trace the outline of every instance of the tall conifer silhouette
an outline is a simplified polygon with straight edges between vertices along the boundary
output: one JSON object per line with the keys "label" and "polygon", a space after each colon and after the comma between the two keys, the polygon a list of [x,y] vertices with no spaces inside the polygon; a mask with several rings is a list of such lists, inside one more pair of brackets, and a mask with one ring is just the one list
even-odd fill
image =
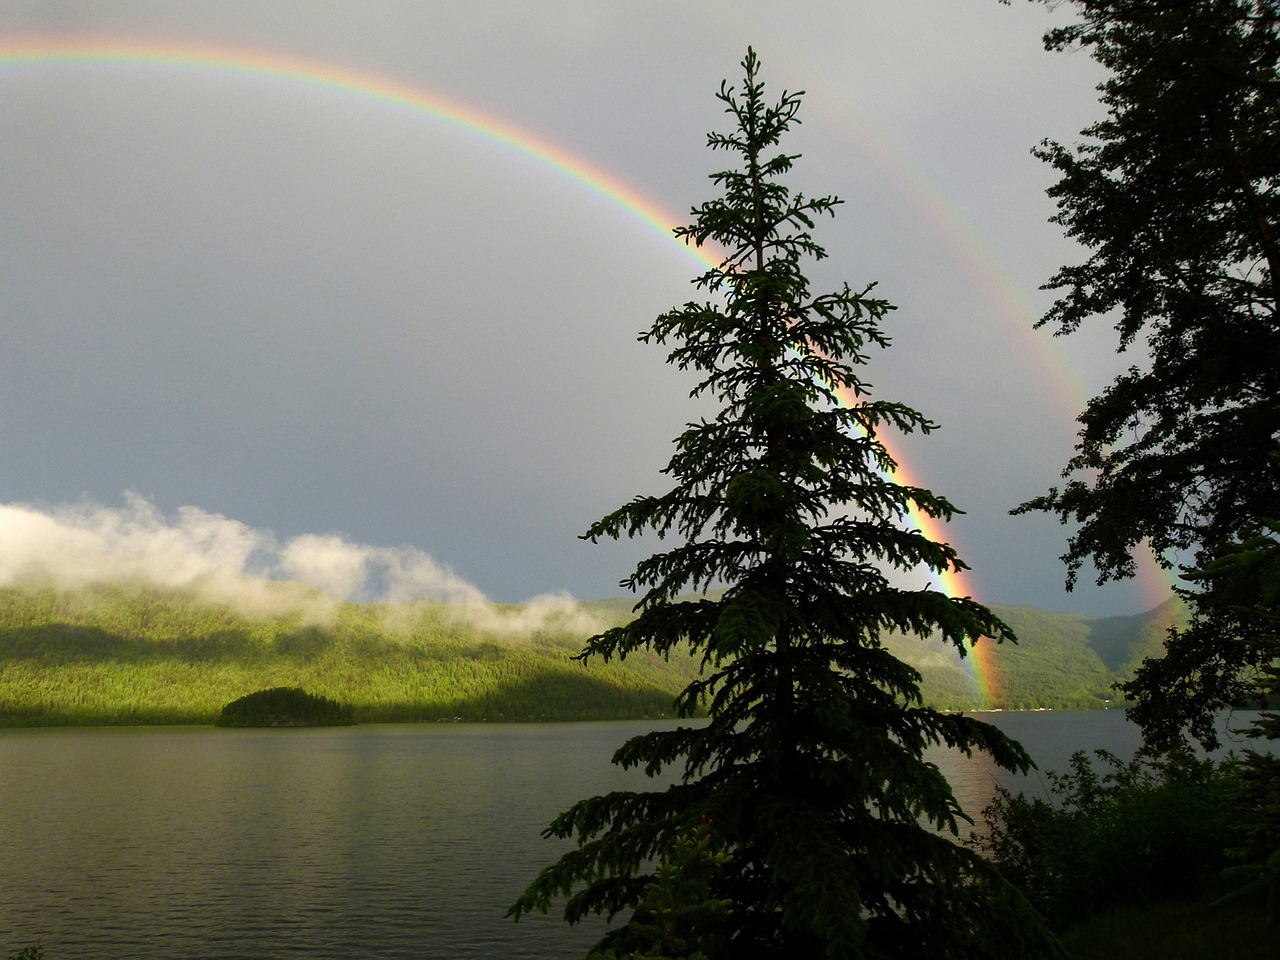
{"label": "tall conifer silhouette", "polygon": [[[663,313],[640,339],[670,348],[667,361],[698,376],[693,392],[719,404],[715,416],[687,426],[665,471],[675,484],[665,495],[637,497],[589,528],[590,541],[654,531],[674,545],[642,561],[623,586],[642,593],[634,620],[590,639],[581,657],[623,658],[640,649],[701,657],[704,672],[676,700],[682,717],[705,708],[709,721],[637,736],[620,748],[613,762],[655,774],[674,767],[676,782],[665,790],[621,791],[580,801],[549,825],[548,837],[576,838],[578,846],[541,873],[509,913],[517,917],[567,897],[566,919],[635,910],[601,945],[619,956],[655,956],[654,917],[699,917],[689,951],[709,958],[798,957],[1036,957],[1053,949],[1030,909],[987,862],[953,840],[964,815],[940,770],[923,756],[931,745],[986,751],[1005,769],[1026,770],[1029,757],[991,724],[923,706],[918,672],[889,653],[882,642],[889,632],[942,637],[961,650],[984,637],[1009,638],[1008,627],[975,600],[894,585],[890,571],[963,569],[951,546],[932,541],[909,522],[908,509],[946,520],[956,509],[939,495],[891,480],[894,464],[879,436],[885,430],[929,432],[936,425],[905,404],[871,398],[859,372],[872,349],[889,345],[879,323],[892,307],[867,288],[813,295],[802,264],[826,256],[810,232],[840,201],[794,193],[781,181],[797,158],[777,149],[801,105],[797,92],[767,103],[756,54],[748,50],[741,89],[723,83],[718,95],[735,127],[709,136],[710,148],[733,154],[739,165],[711,176],[722,195],[696,208],[677,236],[726,251],[723,261],[695,281],[709,299]],[[653,898],[673,886],[671,860],[654,887],[653,864],[697,836],[716,869],[698,873],[710,909],[657,907]],[[836,402],[836,388],[860,398],[847,409]]]}

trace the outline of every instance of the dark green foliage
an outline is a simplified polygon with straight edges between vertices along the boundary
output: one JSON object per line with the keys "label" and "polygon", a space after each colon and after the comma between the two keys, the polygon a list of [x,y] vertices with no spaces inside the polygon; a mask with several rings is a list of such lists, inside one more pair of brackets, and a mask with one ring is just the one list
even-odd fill
{"label": "dark green foliage", "polygon": [[989,853],[1009,879],[1021,888],[1060,931],[1083,921],[1086,917],[1124,905],[1202,896],[1217,889],[1219,874],[1226,861],[1222,850],[1233,837],[1232,799],[1237,788],[1237,767],[1194,758],[1188,751],[1155,758],[1149,753],[1125,764],[1108,751],[1095,751],[1106,772],[1099,774],[1086,752],[1074,753],[1067,773],[1048,773],[1053,802],[999,788],[992,804],[983,813],[986,828],[969,841]]}
{"label": "dark green foliage", "polygon": [[[1082,19],[1045,37],[1050,48],[1086,47],[1112,73],[1101,90],[1107,118],[1083,132],[1087,140],[1073,150],[1048,142],[1037,152],[1062,175],[1050,192],[1059,204],[1058,223],[1093,253],[1084,264],[1062,268],[1047,286],[1063,294],[1041,322],[1067,334],[1092,317],[1116,318],[1122,347],[1138,346],[1151,357],[1120,376],[1081,416],[1080,443],[1064,474],[1071,481],[1018,509],[1047,510],[1079,525],[1065,556],[1071,582],[1086,559],[1097,565],[1100,580],[1133,573],[1133,549],[1194,551],[1200,566],[1255,533],[1280,504],[1280,76],[1280,9],[1263,0],[1188,0],[1160,5],[1137,0],[1073,0]],[[1190,634],[1170,633],[1167,658],[1144,667],[1125,690],[1150,708],[1156,738],[1190,723],[1203,736],[1208,713],[1240,697],[1239,673],[1266,661],[1267,652],[1243,640],[1252,628],[1235,620],[1209,590],[1190,594],[1196,621]]]}
{"label": "dark green foliage", "polygon": [[1040,323],[1067,334],[1094,316],[1116,321],[1122,348],[1136,346],[1151,356],[1118,377],[1081,415],[1080,443],[1063,476],[1076,478],[1019,509],[1048,510],[1079,524],[1065,557],[1072,582],[1086,559],[1096,563],[1100,580],[1133,573],[1131,550],[1148,542],[1159,557],[1169,550],[1211,549],[1247,533],[1280,502],[1280,461],[1275,459],[1280,417],[1280,11],[1268,0],[1071,0],[1082,19],[1045,37],[1050,48],[1086,47],[1111,73],[1101,90],[1107,118],[1084,131],[1085,141],[1073,149],[1047,142],[1036,152],[1062,175],[1049,194],[1058,200],[1057,222],[1092,253],[1083,264],[1062,268],[1046,285],[1062,294]]}
{"label": "dark green foliage", "polygon": [[1210,897],[1179,897],[1173,900],[1121,907],[1091,917],[1062,935],[1069,956],[1083,960],[1257,960],[1276,960],[1276,933],[1267,929],[1265,918],[1255,904],[1240,902],[1229,904],[1214,903]]}
{"label": "dark green foliage", "polygon": [[[1045,37],[1049,48],[1086,47],[1111,74],[1101,89],[1107,118],[1084,131],[1086,141],[1073,149],[1046,142],[1037,153],[1062,175],[1049,194],[1058,200],[1057,222],[1092,252],[1082,265],[1063,267],[1047,284],[1062,294],[1042,321],[1067,334],[1092,317],[1116,318],[1121,349],[1137,345],[1150,359],[1126,371],[1080,415],[1080,443],[1064,474],[1068,484],[1018,508],[1049,511],[1078,526],[1065,554],[1070,584],[1086,559],[1096,564],[1100,581],[1133,574],[1133,550],[1189,551],[1191,624],[1169,632],[1164,657],[1148,659],[1123,687],[1150,747],[1178,750],[1188,736],[1213,744],[1213,712],[1253,696],[1277,696],[1277,625],[1280,621],[1280,578],[1277,545],[1264,532],[1280,511],[1280,7],[1272,0],[1071,0],[1082,19]],[[1241,797],[1240,817],[1256,831],[1243,854],[1280,900],[1280,765],[1255,754],[1247,757],[1251,790]],[[1274,739],[1280,723],[1266,720],[1253,732]]]}
{"label": "dark green foliage", "polygon": [[[670,347],[669,362],[697,376],[694,394],[716,402],[719,412],[686,428],[665,471],[675,482],[668,494],[638,497],[589,528],[591,541],[654,531],[675,544],[641,562],[623,586],[641,592],[636,619],[589,639],[583,658],[621,659],[689,643],[705,670],[677,699],[682,716],[705,706],[709,723],[636,737],[620,748],[613,762],[654,774],[674,766],[679,780],[666,790],[617,792],[581,801],[552,822],[546,836],[577,839],[577,847],[542,872],[509,912],[516,917],[566,897],[565,919],[634,910],[652,887],[654,861],[703,821],[712,824],[712,848],[726,856],[708,894],[733,906],[690,946],[709,957],[968,958],[1042,955],[1054,949],[1025,902],[984,859],[953,840],[964,817],[946,780],[922,755],[934,743],[987,752],[1004,768],[1025,770],[1031,761],[1021,749],[989,724],[922,705],[919,673],[885,649],[887,635],[938,637],[954,649],[1011,635],[997,616],[971,599],[895,587],[886,570],[961,569],[954,549],[920,534],[907,519],[908,507],[945,520],[955,507],[930,491],[897,483],[879,431],[932,431],[934,424],[904,404],[871,398],[858,370],[887,339],[879,324],[891,307],[868,288],[813,295],[803,262],[825,256],[809,232],[839,201],[792,194],[781,181],[795,158],[776,149],[800,107],[796,93],[766,103],[755,56],[748,51],[742,88],[722,86],[719,97],[735,129],[708,137],[711,148],[731,153],[741,165],[712,176],[724,195],[697,208],[678,236],[724,251],[724,260],[695,281],[710,298],[663,313],[641,340]],[[615,936],[622,945],[649,919],[634,915]],[[835,388],[858,398],[850,408],[836,403]],[[685,592],[711,587],[723,590],[690,599]]]}
{"label": "dark green foliage", "polygon": [[[1218,656],[1250,667],[1245,672],[1208,671],[1208,679],[1219,683],[1224,691],[1214,698],[1202,694],[1196,711],[1184,710],[1181,715],[1191,717],[1194,731],[1202,742],[1213,746],[1212,735],[1200,730],[1206,711],[1246,700],[1273,707],[1280,703],[1280,521],[1263,517],[1257,530],[1237,543],[1220,546],[1212,559],[1196,570],[1185,572],[1187,578],[1202,585],[1201,592],[1194,595],[1198,615],[1183,636],[1173,638],[1184,645],[1219,651]],[[1251,732],[1251,737],[1280,740],[1280,715],[1264,712]],[[1179,714],[1163,715],[1156,703],[1144,703],[1150,712],[1143,726],[1159,729],[1159,721],[1165,722],[1166,741],[1173,738],[1172,726]],[[1131,685],[1140,690],[1148,681],[1141,671]],[[1245,653],[1229,652],[1241,648]]]}
{"label": "dark green foliage", "polygon": [[1243,896],[1258,896],[1266,899],[1270,928],[1280,928],[1280,758],[1273,754],[1247,750],[1239,774],[1239,783],[1232,808],[1236,816],[1239,838],[1227,851],[1230,864],[1224,872],[1224,877],[1234,888],[1227,899]]}
{"label": "dark green foliage", "polygon": [[[1202,616],[1187,632],[1187,638],[1204,640],[1197,634],[1211,627],[1224,631],[1227,644],[1244,647],[1253,655],[1257,669],[1237,679],[1240,689],[1273,709],[1280,703],[1280,521],[1265,519],[1258,533],[1220,552],[1214,560],[1189,576],[1206,584],[1205,596],[1212,598],[1214,617]],[[1240,893],[1261,893],[1269,899],[1271,926],[1280,926],[1280,757],[1271,752],[1244,749],[1235,809],[1242,837],[1228,853],[1235,862],[1226,875],[1240,886]],[[1280,712],[1263,711],[1247,733],[1252,738],[1280,743]],[[1167,716],[1150,703],[1144,705],[1156,718],[1167,721]]]}
{"label": "dark green foliage", "polygon": [[44,956],[44,952],[42,946],[38,945],[31,945],[16,951],[10,952],[7,957],[7,960],[43,960]]}
{"label": "dark green foliage", "polygon": [[715,851],[713,835],[709,824],[703,823],[675,839],[658,864],[631,921],[609,948],[591,953],[587,960],[707,960],[707,954],[697,948],[700,944],[718,954],[723,954],[724,944],[719,942],[723,921],[733,909],[731,901],[713,898],[712,888],[731,859],[726,853]]}
{"label": "dark green foliage", "polygon": [[349,725],[354,723],[352,708],[337,701],[307,693],[300,688],[276,687],[245,695],[224,706],[215,722],[217,726],[256,727],[283,727]]}
{"label": "dark green foliage", "polygon": [[[1148,658],[1120,689],[1137,701],[1128,713],[1143,729],[1145,741],[1156,748],[1178,747],[1188,735],[1207,748],[1218,746],[1214,717],[1221,710],[1241,705],[1275,706],[1280,700],[1280,522],[1264,517],[1256,533],[1201,553],[1210,558],[1197,569],[1184,571],[1184,577],[1199,588],[1180,592],[1195,609],[1190,625],[1169,631],[1162,657]],[[1250,733],[1252,737],[1280,740],[1280,718],[1265,712]],[[1245,751],[1251,764],[1253,751]]]}

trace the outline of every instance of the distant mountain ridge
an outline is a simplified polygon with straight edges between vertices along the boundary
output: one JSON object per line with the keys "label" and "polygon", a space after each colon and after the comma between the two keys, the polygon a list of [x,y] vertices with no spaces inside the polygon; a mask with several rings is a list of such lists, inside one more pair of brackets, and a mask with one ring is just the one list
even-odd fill
{"label": "distant mountain ridge", "polygon": [[[618,719],[670,715],[672,699],[696,674],[697,660],[640,653],[620,662],[575,662],[591,622],[597,630],[630,618],[635,598],[619,597],[579,604],[570,612],[528,619],[518,605],[495,608],[485,620],[468,620],[465,611],[435,601],[391,606],[332,602],[323,624],[298,611],[252,616],[182,591],[117,585],[72,593],[53,589],[0,588],[0,725],[213,723],[222,705],[255,691],[281,686],[299,687],[352,706],[358,721]],[[1140,615],[1102,618],[1017,607],[993,607],[1015,630],[1021,643],[995,646],[993,698],[984,703],[957,652],[940,641],[891,636],[886,642],[894,653],[921,671],[926,701],[943,709],[1099,708],[1119,699],[1111,685],[1128,677],[1144,657],[1158,654],[1168,624],[1185,620],[1185,612],[1172,601]],[[493,624],[534,623],[518,635]]]}

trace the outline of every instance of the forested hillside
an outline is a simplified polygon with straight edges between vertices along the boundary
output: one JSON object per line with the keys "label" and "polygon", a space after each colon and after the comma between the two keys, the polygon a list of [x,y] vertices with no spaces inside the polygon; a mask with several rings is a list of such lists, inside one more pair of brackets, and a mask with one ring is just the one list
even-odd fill
{"label": "forested hillside", "polygon": [[641,656],[610,667],[577,664],[569,658],[581,648],[583,633],[549,626],[518,637],[472,627],[445,604],[381,605],[341,604],[324,623],[308,622],[299,612],[257,618],[171,590],[109,588],[73,593],[0,589],[0,724],[212,723],[222,705],[240,696],[270,687],[291,686],[353,706],[356,721],[607,719],[669,715],[673,696],[693,673],[690,662]]}
{"label": "forested hillside", "polygon": [[[1118,679],[1127,679],[1144,658],[1158,655],[1169,624],[1185,624],[1185,610],[1173,599],[1139,615],[1102,618],[1078,614],[1051,613],[1028,607],[992,607],[1012,627],[1020,642],[992,645],[995,675],[992,706],[1007,709],[1065,708],[1092,709],[1113,705],[1120,697],[1111,687]],[[962,709],[974,707],[970,668],[941,647],[901,639],[890,644],[895,654],[924,673],[926,696],[940,706]]]}
{"label": "forested hillside", "polygon": [[[697,664],[689,658],[634,654],[621,663],[573,662],[586,637],[580,617],[517,635],[481,629],[444,604],[384,605],[341,604],[324,623],[295,612],[258,618],[172,590],[103,588],[82,592],[0,589],[0,725],[73,724],[212,723],[224,703],[264,688],[290,686],[352,705],[358,721],[513,720],[579,720],[671,715],[671,700],[694,674]],[[1021,637],[1020,645],[996,647],[995,660],[1004,697],[990,705],[1008,709],[1101,707],[1116,696],[1109,685],[1157,649],[1171,610],[1166,606],[1140,616],[1102,619],[1019,608],[996,608]],[[926,697],[939,706],[960,709],[980,707],[967,669],[949,650],[914,640],[894,640],[894,651],[923,672]],[[616,598],[582,604],[580,610],[603,627],[629,617],[631,600]]]}

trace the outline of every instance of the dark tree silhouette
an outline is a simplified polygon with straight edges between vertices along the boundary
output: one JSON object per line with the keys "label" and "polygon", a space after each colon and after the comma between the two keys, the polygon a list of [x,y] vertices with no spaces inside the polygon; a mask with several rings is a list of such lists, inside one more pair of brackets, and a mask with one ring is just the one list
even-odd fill
{"label": "dark tree silhouette", "polygon": [[[636,908],[653,888],[653,863],[708,825],[707,850],[719,859],[704,894],[718,909],[701,911],[695,949],[708,957],[1036,957],[1054,949],[1026,902],[978,855],[953,841],[963,814],[947,781],[923,753],[934,744],[989,752],[1001,767],[1024,771],[1031,762],[1023,750],[990,724],[923,706],[917,671],[888,653],[881,641],[890,632],[943,637],[957,647],[1011,636],[1005,624],[974,600],[895,586],[890,570],[964,568],[951,546],[932,541],[908,522],[909,507],[945,520],[956,508],[928,490],[898,483],[880,431],[931,431],[935,425],[905,404],[870,398],[858,371],[873,349],[889,345],[879,322],[892,307],[866,289],[813,295],[803,265],[826,255],[809,232],[840,201],[794,194],[782,181],[796,158],[776,148],[797,117],[799,93],[766,102],[755,53],[747,51],[741,88],[723,85],[718,95],[735,128],[709,136],[710,147],[733,155],[740,165],[712,176],[723,195],[694,209],[692,223],[676,235],[726,251],[723,261],[695,281],[710,298],[662,313],[641,340],[669,347],[669,362],[699,377],[693,393],[717,401],[719,413],[687,427],[665,472],[675,483],[664,495],[638,497],[589,528],[590,541],[655,531],[676,545],[641,562],[624,587],[642,592],[635,620],[590,639],[582,657],[622,658],[643,648],[678,656],[688,643],[704,671],[676,700],[681,717],[705,706],[709,722],[636,736],[618,751],[613,762],[655,774],[674,766],[678,781],[667,789],[616,792],[580,801],[550,824],[548,837],[577,838],[577,847],[543,871],[509,912],[516,917],[567,896],[566,919]],[[645,908],[602,945],[619,953],[651,949],[654,918]],[[835,402],[837,387],[859,398],[847,409]]]}
{"label": "dark tree silhouette", "polygon": [[[1069,0],[1080,20],[1045,36],[1050,49],[1086,48],[1111,74],[1100,88],[1107,118],[1085,130],[1075,149],[1046,141],[1036,152],[1062,175],[1049,192],[1058,202],[1056,221],[1091,252],[1082,264],[1063,267],[1046,285],[1061,295],[1040,323],[1066,335],[1096,317],[1116,322],[1120,348],[1143,354],[1080,415],[1079,447],[1063,473],[1067,483],[1017,508],[1048,511],[1077,526],[1065,555],[1070,586],[1086,561],[1096,564],[1099,582],[1133,574],[1133,550],[1150,548],[1169,565],[1168,552],[1180,551],[1190,567],[1205,564],[1257,533],[1266,519],[1280,515],[1280,6],[1266,0]],[[1203,739],[1213,738],[1207,716],[1241,696],[1241,671],[1266,661],[1265,649],[1229,641],[1235,630],[1210,581],[1189,594],[1195,619],[1189,632],[1171,635],[1168,658],[1144,666],[1125,691],[1139,700],[1138,720],[1162,739],[1188,725]]]}

